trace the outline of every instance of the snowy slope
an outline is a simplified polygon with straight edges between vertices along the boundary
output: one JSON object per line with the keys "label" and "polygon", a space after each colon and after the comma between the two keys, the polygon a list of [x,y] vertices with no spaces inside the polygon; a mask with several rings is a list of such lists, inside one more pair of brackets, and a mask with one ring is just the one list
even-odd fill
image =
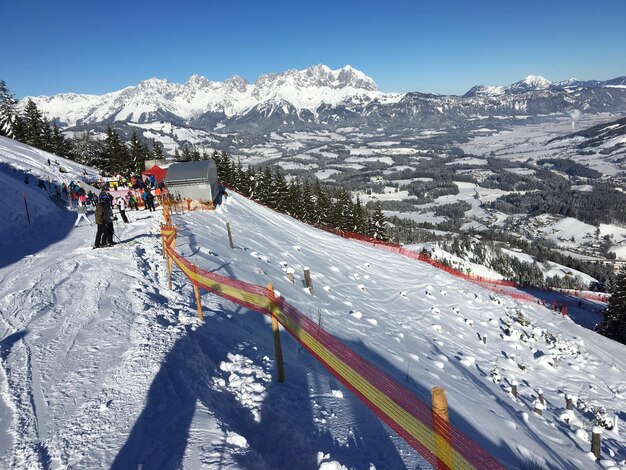
{"label": "snowy slope", "polygon": [[[276,383],[271,329],[267,319],[208,293],[202,294],[205,322],[196,319],[192,288],[178,271],[169,290],[158,235],[159,213],[131,212],[131,225],[117,228],[124,245],[93,251],[90,247],[95,230],[89,226],[71,229],[74,217],[33,194],[39,189],[3,172],[0,196],[23,189],[37,211],[56,224],[56,238],[35,227],[20,227],[19,206],[7,205],[12,227],[31,237],[10,238],[3,231],[0,270],[0,311],[3,329],[0,335],[0,468],[184,468],[230,469],[355,468],[398,469],[422,467],[424,461],[285,333],[283,337],[287,382]],[[279,294],[422,399],[429,400],[432,385],[445,386],[454,424],[510,468],[520,468],[532,460],[549,468],[626,468],[625,438],[615,431],[604,431],[602,467],[589,457],[590,407],[606,406],[611,416],[625,417],[626,348],[535,305],[518,304],[419,263],[316,230],[233,194],[217,211],[174,216],[179,229],[178,250],[204,269],[262,285],[272,282]],[[45,164],[46,155],[3,140],[0,158],[19,164],[28,159]],[[577,396],[577,408],[569,424],[563,422],[564,394]],[[533,414],[533,400],[542,388],[548,403],[543,418]],[[315,295],[308,294],[301,285],[303,266],[311,267]],[[231,224],[236,249],[230,249],[223,224]],[[31,252],[9,265],[5,259],[11,251]],[[284,275],[288,266],[294,268],[297,282],[292,286]],[[510,320],[521,312],[531,323],[526,326]],[[518,399],[509,393],[512,380],[519,382]],[[491,377],[492,369],[502,380],[498,384]]]}

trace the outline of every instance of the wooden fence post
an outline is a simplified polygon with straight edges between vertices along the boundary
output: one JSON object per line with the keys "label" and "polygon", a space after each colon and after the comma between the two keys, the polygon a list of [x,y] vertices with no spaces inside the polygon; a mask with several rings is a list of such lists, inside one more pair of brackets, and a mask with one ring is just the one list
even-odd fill
{"label": "wooden fence post", "polygon": [[573,398],[571,395],[567,394],[566,395],[566,410],[573,410]]}
{"label": "wooden fence post", "polygon": [[232,238],[231,230],[229,222],[227,222],[226,225],[229,242],[230,248],[234,250],[234,246]]}
{"label": "wooden fence post", "polygon": [[278,307],[276,303],[276,299],[274,289],[271,282],[267,286],[270,304],[271,318],[275,349],[276,362],[277,368],[278,382],[284,382],[285,380],[284,364],[278,322],[276,316],[276,311]]}
{"label": "wooden fence post", "polygon": [[603,428],[600,426],[594,426],[592,430],[591,452],[593,453],[596,459],[600,459],[601,453],[601,437]]}
{"label": "wooden fence post", "polygon": [[196,302],[197,309],[198,315],[200,320],[203,320],[203,316],[201,300],[200,294],[198,286],[194,283],[193,285]]}
{"label": "wooden fence post", "polygon": [[437,459],[437,469],[453,469],[453,454],[451,444],[451,436],[447,400],[445,394],[445,388],[437,386],[431,390],[432,404],[432,413],[435,437],[435,452]]}
{"label": "wooden fence post", "polygon": [[308,267],[304,267],[304,276],[305,286],[309,291],[312,295],[313,293],[313,289],[311,277],[309,268]]}
{"label": "wooden fence post", "polygon": [[516,399],[518,394],[517,388],[518,384],[518,383],[514,378],[511,382],[511,393]]}
{"label": "wooden fence post", "polygon": [[172,272],[172,266],[173,262],[172,257],[168,256],[167,258],[168,268],[168,286],[171,291],[172,288],[171,282]]}
{"label": "wooden fence post", "polygon": [[545,405],[545,402],[544,393],[542,389],[539,389],[537,393],[538,393],[538,398],[542,405]]}
{"label": "wooden fence post", "polygon": [[286,271],[286,276],[289,282],[294,283],[294,269],[288,267]]}

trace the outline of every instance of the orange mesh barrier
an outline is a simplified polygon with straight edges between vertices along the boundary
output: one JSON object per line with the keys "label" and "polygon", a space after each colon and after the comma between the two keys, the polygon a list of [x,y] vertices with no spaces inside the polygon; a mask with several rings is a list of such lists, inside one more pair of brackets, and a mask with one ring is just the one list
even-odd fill
{"label": "orange mesh barrier", "polygon": [[[429,462],[438,469],[480,469],[487,468],[495,470],[504,468],[498,461],[460,431],[452,426],[433,421],[430,405],[419,399],[391,377],[371,364],[280,297],[275,303],[272,294],[267,288],[236,280],[200,269],[176,252],[172,241],[175,228],[161,227],[164,245],[167,254],[193,284],[247,308],[276,318],[290,334],[340,381],[359,398],[378,416],[393,429]],[[436,445],[443,438],[453,446],[447,453],[436,455]]]}

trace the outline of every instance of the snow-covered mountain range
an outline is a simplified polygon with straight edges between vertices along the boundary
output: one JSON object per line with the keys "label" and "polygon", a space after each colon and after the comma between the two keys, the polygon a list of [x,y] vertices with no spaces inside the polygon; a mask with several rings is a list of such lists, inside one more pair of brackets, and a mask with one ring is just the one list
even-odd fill
{"label": "snow-covered mountain range", "polygon": [[[102,95],[68,94],[31,97],[46,116],[66,130],[103,130],[113,122],[120,131],[138,130],[147,138],[156,138],[171,142],[172,148],[185,142],[208,145],[220,140],[219,136],[199,135],[204,132],[243,135],[251,143],[263,141],[263,137],[275,131],[301,131],[334,130],[344,127],[354,127],[366,132],[384,129],[388,135],[418,129],[443,127],[462,128],[475,125],[478,119],[513,119],[517,117],[569,113],[575,110],[591,113],[626,111],[626,76],[606,81],[580,81],[573,79],[553,83],[542,77],[531,75],[509,86],[475,86],[461,97],[420,93],[388,93],[380,91],[373,79],[349,66],[333,70],[323,64],[304,69],[262,75],[252,84],[237,75],[223,82],[212,81],[195,74],[183,85],[153,78],[127,88]],[[173,129],[183,127],[185,135],[194,137],[181,138]]]}
{"label": "snow-covered mountain range", "polygon": [[391,101],[399,99],[402,94],[385,94],[380,91],[374,81],[363,73],[349,66],[334,71],[323,64],[301,70],[289,70],[285,72],[262,75],[252,84],[241,77],[235,76],[223,82],[211,81],[199,75],[193,75],[183,84],[172,83],[162,79],[152,78],[130,87],[103,95],[63,94],[47,97],[43,96],[32,98],[44,113],[68,126],[109,121],[149,122],[169,116],[187,120],[197,118],[206,113],[222,113],[227,117],[245,114],[256,107],[260,109],[268,105],[293,106],[297,111],[306,110],[313,111],[323,105],[335,105],[353,100],[361,102],[376,99]]}
{"label": "snow-covered mountain range", "polygon": [[27,97],[32,99],[48,118],[55,120],[64,128],[94,126],[110,122],[143,123],[162,121],[188,125],[210,131],[224,126],[268,120],[271,116],[279,117],[275,125],[285,125],[283,118],[288,115],[296,118],[290,122],[326,124],[341,123],[358,120],[378,125],[382,122],[416,125],[416,120],[432,121],[433,116],[450,118],[498,114],[511,115],[559,112],[576,108],[592,111],[609,111],[626,108],[626,76],[603,82],[595,81],[582,82],[574,79],[553,83],[540,76],[531,75],[509,86],[475,86],[461,97],[412,93],[382,93],[373,79],[349,66],[333,70],[323,64],[301,70],[292,70],[260,76],[253,84],[237,75],[223,82],[216,82],[195,74],[182,84],[152,78],[130,87],[102,95],[91,95],[68,93],[51,96]]}

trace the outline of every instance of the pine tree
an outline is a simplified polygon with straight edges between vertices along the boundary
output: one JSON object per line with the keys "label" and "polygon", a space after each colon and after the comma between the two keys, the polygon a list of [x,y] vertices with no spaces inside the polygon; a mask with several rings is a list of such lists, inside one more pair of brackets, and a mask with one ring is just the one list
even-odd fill
{"label": "pine tree", "polygon": [[52,127],[51,144],[51,150],[54,154],[72,157],[70,150],[70,145],[55,122]]}
{"label": "pine tree", "polygon": [[194,148],[191,152],[191,161],[200,161],[201,157],[199,150],[196,148]]}
{"label": "pine tree", "polygon": [[83,133],[76,133],[69,141],[69,151],[71,154],[73,160],[85,165],[103,168],[104,162],[102,158],[103,150],[101,141],[93,138],[88,131]]}
{"label": "pine tree", "polygon": [[336,192],[331,211],[331,227],[338,230],[349,230],[349,226],[352,214],[351,213],[350,201],[349,196],[345,189],[339,188]]}
{"label": "pine tree", "polygon": [[164,158],[164,149],[163,144],[155,139],[153,139],[152,142],[152,158],[156,160],[163,160]]}
{"label": "pine tree", "polygon": [[360,199],[357,195],[355,204],[353,206],[352,211],[351,226],[350,231],[360,234],[365,234],[366,229],[365,226],[365,219],[364,210],[361,203]]}
{"label": "pine tree", "polygon": [[182,148],[180,159],[180,161],[187,162],[191,161],[191,150],[190,146],[186,143],[185,143]]}
{"label": "pine tree", "polygon": [[282,174],[279,167],[277,165],[274,169],[274,174],[272,179],[273,193],[273,207],[280,211],[285,211],[287,205],[288,193],[288,185],[283,174]]}
{"label": "pine tree", "polygon": [[137,132],[133,129],[128,151],[129,155],[128,164],[124,172],[126,174],[141,174],[141,172],[145,170],[145,165],[147,148],[139,138]]}
{"label": "pine tree", "polygon": [[127,149],[117,133],[110,125],[107,129],[107,137],[105,138],[103,152],[103,165],[100,169],[111,174],[114,173],[122,173],[128,171],[129,165],[129,161]]}
{"label": "pine tree", "polygon": [[287,196],[285,202],[285,212],[289,215],[300,220],[304,220],[304,213],[302,203],[302,187],[300,182],[296,177],[290,181],[289,186],[287,190]]}
{"label": "pine tree", "polygon": [[13,94],[8,89],[4,80],[0,80],[0,135],[11,138],[15,138],[14,126],[17,119],[19,119],[19,115],[17,111],[17,105],[18,103]]}
{"label": "pine tree", "polygon": [[26,130],[25,143],[26,143],[37,148],[44,149],[44,127],[45,123],[42,115],[34,102],[30,99],[28,99],[25,110],[25,132]]}
{"label": "pine tree", "polygon": [[610,299],[607,308],[603,311],[604,320],[595,328],[599,333],[623,344],[626,344],[626,267],[624,267],[618,275],[617,286]]}
{"label": "pine tree", "polygon": [[312,190],[308,180],[305,180],[302,185],[299,211],[301,215],[302,220],[310,224],[316,223],[316,204],[314,200]]}
{"label": "pine tree", "polygon": [[273,207],[271,204],[274,190],[273,185],[273,178],[270,166],[266,166],[262,170],[258,171],[255,178],[256,184],[256,194],[255,198],[260,202],[269,206],[269,207]]}
{"label": "pine tree", "polygon": [[48,152],[54,153],[54,149],[55,145],[53,137],[53,131],[48,120],[42,117],[41,134],[41,146],[40,148]]}
{"label": "pine tree", "polygon": [[314,223],[326,226],[331,225],[332,219],[331,208],[332,210],[332,202],[329,194],[322,186],[318,180],[316,180],[314,190],[315,200],[314,209]]}
{"label": "pine tree", "polygon": [[386,220],[379,203],[378,202],[372,214],[371,218],[369,234],[373,238],[384,241],[388,241],[387,229]]}

